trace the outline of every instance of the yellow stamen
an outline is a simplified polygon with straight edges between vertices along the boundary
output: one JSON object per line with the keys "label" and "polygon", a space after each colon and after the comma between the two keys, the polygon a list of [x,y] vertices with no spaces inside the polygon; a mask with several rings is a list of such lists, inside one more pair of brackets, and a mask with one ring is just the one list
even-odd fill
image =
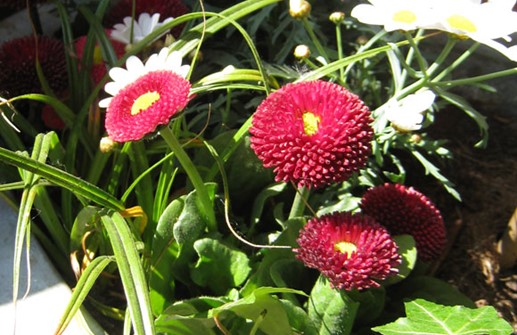
{"label": "yellow stamen", "polygon": [[136,99],[133,104],[131,110],[131,115],[136,115],[152,106],[160,97],[159,93],[155,91],[151,92],[148,92],[143,94]]}
{"label": "yellow stamen", "polygon": [[408,10],[402,10],[393,14],[393,21],[405,23],[409,24],[415,22],[417,18],[417,16],[412,11]]}
{"label": "yellow stamen", "polygon": [[355,252],[357,250],[357,246],[354,244],[350,242],[344,241],[343,241],[336,243],[334,246],[334,250],[347,255],[347,257],[350,257],[354,251]]}
{"label": "yellow stamen", "polygon": [[460,15],[453,15],[447,18],[448,25],[449,24],[452,28],[469,33],[472,33],[477,31],[477,29],[474,23],[465,17]]}
{"label": "yellow stamen", "polygon": [[303,121],[304,125],[304,131],[307,135],[311,136],[317,133],[319,124],[321,120],[319,116],[317,116],[310,112],[305,112],[302,116]]}

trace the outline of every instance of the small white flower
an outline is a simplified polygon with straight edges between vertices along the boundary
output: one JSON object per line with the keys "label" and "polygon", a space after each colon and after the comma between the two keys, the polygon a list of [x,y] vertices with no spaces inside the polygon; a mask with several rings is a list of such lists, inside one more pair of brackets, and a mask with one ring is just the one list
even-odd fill
{"label": "small white flower", "polygon": [[[160,14],[158,13],[151,15],[147,13],[142,13],[138,18],[138,20],[133,22],[132,17],[124,17],[123,23],[115,24],[111,33],[111,38],[126,44],[137,43],[163,25],[173,20],[173,18],[166,18],[163,22],[159,22]],[[162,35],[157,37],[158,38],[164,35],[165,31]],[[131,35],[131,27],[133,29]],[[132,40],[130,39],[132,34]]]}
{"label": "small white flower", "polygon": [[399,101],[394,99],[390,100],[385,108],[385,117],[391,122],[393,127],[402,132],[408,132],[421,129],[424,118],[425,112],[427,110],[431,107],[435,99],[435,95],[432,91],[424,90],[408,96]]}
{"label": "small white flower", "polygon": [[190,69],[190,65],[182,65],[182,56],[180,52],[176,51],[170,52],[170,48],[162,48],[159,53],[152,54],[144,64],[137,56],[130,56],[126,61],[126,68],[116,67],[112,68],[109,72],[109,75],[113,81],[107,83],[104,88],[105,91],[112,96],[104,99],[99,102],[99,107],[104,108],[108,108],[113,96],[117,95],[119,91],[128,85],[136,81],[137,79],[150,72],[157,71],[171,71],[176,73],[184,78],[187,76]]}
{"label": "small white flower", "polygon": [[360,4],[352,9],[351,16],[366,24],[383,25],[386,31],[403,30],[407,31],[416,29],[420,26],[433,22],[433,17],[430,16],[430,12],[431,5],[429,1],[425,0],[369,0],[370,4]]}
{"label": "small white flower", "polygon": [[508,47],[495,40],[502,39],[507,41],[511,41],[509,35],[517,31],[517,13],[512,11],[512,7],[507,0],[493,1],[483,3],[479,0],[437,0],[433,8],[434,14],[432,15],[438,19],[434,24],[426,25],[422,25],[421,28],[430,29],[437,29],[464,36],[483,44],[500,52],[513,61],[517,61],[514,49]]}

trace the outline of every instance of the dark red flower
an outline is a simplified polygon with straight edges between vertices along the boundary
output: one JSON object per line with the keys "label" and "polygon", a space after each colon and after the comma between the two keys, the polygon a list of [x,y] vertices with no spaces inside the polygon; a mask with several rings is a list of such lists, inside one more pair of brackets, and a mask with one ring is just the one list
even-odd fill
{"label": "dark red flower", "polygon": [[[106,65],[102,56],[100,48],[97,43],[94,48],[93,56],[93,60],[91,66],[90,72],[92,81],[94,85],[99,84],[103,77],[107,74],[107,70]],[[86,45],[87,40],[87,36],[80,36],[75,42],[75,47],[77,56],[80,62],[84,61],[83,60],[84,54],[84,49]],[[114,40],[110,38],[110,41],[116,54],[118,58],[122,57],[125,53],[125,44]],[[110,36],[111,29],[105,29],[106,36]]]}
{"label": "dark red flower", "polygon": [[[176,18],[189,12],[188,7],[180,0],[136,0],[135,11],[135,17],[138,18],[140,14],[145,12],[150,14],[159,13],[162,20],[169,18]],[[118,23],[122,23],[124,18],[128,16],[132,16],[132,12],[133,0],[121,0],[114,6],[111,9],[105,20],[105,23],[109,28]],[[175,26],[171,31],[172,35],[177,38],[183,29],[184,25]]]}
{"label": "dark red flower", "polygon": [[297,241],[299,248],[295,249],[296,257],[302,261],[306,266],[317,269],[330,280],[331,285],[336,288],[348,290],[357,289],[363,289],[380,286],[379,282],[399,272],[397,268],[401,261],[401,256],[397,253],[398,247],[385,228],[375,222],[373,218],[358,214],[354,215],[346,212],[337,212],[311,219],[301,231]]}
{"label": "dark red flower", "polygon": [[385,184],[369,189],[363,196],[360,206],[363,213],[372,217],[378,222],[383,225],[394,235],[401,234],[411,234],[415,240],[419,256],[423,261],[430,261],[435,259],[440,255],[444,248],[446,243],[446,232],[444,223],[440,212],[428,198],[413,188],[398,184]]}
{"label": "dark red flower", "polygon": [[42,93],[42,87],[37,74],[36,65],[36,59],[38,59],[44,76],[50,87],[57,94],[62,93],[68,86],[66,63],[64,46],[62,42],[56,39],[46,36],[26,36],[8,41],[0,46],[0,66],[2,70],[0,72],[0,92],[9,97],[30,93]]}
{"label": "dark red flower", "polygon": [[65,127],[65,123],[64,122],[59,116],[51,105],[45,105],[42,110],[42,112],[41,116],[44,123],[46,127],[50,129],[61,130]]}
{"label": "dark red flower", "polygon": [[258,107],[249,130],[251,134],[251,146],[266,168],[273,167],[277,181],[293,181],[299,186],[318,187],[347,180],[351,174],[365,166],[371,151],[371,140],[373,136],[372,121],[369,110],[358,97],[339,85],[323,81],[312,81],[286,85],[266,98]]}

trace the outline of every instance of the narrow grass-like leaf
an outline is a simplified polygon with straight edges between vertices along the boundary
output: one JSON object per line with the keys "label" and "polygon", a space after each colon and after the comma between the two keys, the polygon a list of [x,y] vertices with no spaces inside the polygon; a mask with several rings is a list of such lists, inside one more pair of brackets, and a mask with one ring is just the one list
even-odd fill
{"label": "narrow grass-like leaf", "polygon": [[119,213],[115,212],[110,215],[102,215],[101,220],[108,234],[109,239],[113,249],[121,279],[123,285],[132,322],[134,334],[139,335],[150,335],[155,334],[154,324],[148,288],[141,260],[136,247],[135,241],[128,225],[124,218]]}
{"label": "narrow grass-like leaf", "polygon": [[56,331],[55,332],[56,335],[63,333],[87,296],[97,279],[108,265],[116,259],[112,256],[99,256],[94,259],[85,269],[75,287],[69,302],[63,314]]}
{"label": "narrow grass-like leaf", "polygon": [[124,205],[118,200],[110,194],[96,186],[85,181],[84,180],[55,167],[48,165],[36,160],[22,155],[4,148],[0,148],[0,160],[43,177],[54,184],[62,187],[70,191],[79,197],[90,200],[103,207],[116,210],[124,210]]}

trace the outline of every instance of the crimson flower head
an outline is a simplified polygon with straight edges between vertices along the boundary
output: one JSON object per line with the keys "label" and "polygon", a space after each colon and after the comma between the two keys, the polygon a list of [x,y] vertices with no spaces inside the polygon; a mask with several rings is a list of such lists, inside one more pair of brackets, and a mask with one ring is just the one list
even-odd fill
{"label": "crimson flower head", "polygon": [[297,241],[299,248],[295,249],[296,257],[309,267],[317,269],[330,281],[332,287],[348,290],[356,289],[360,290],[380,286],[379,282],[399,272],[397,268],[401,261],[401,256],[397,253],[398,247],[385,228],[375,222],[373,218],[359,214],[351,214],[347,212],[336,212],[317,218],[310,219],[301,231]]}
{"label": "crimson flower head", "polygon": [[117,142],[135,141],[154,131],[157,126],[168,124],[171,118],[182,110],[187,104],[190,99],[190,82],[185,79],[189,71],[189,65],[182,65],[182,58],[179,52],[172,52],[167,48],[163,48],[159,53],[151,55],[145,64],[136,56],[129,57],[126,62],[126,69],[115,67],[108,72],[113,80],[105,85],[105,91],[113,96],[104,99],[99,102],[100,108],[107,108],[106,112],[105,125],[109,138]]}
{"label": "crimson flower head", "polygon": [[251,147],[267,168],[274,168],[276,181],[292,181],[298,185],[316,188],[330,184],[347,180],[351,174],[365,166],[371,151],[371,141],[373,136],[372,121],[369,110],[358,97],[339,85],[323,81],[311,81],[286,85],[270,95],[258,106],[250,128],[251,138]]}
{"label": "crimson flower head", "polygon": [[417,250],[420,258],[425,261],[431,261],[435,259],[440,255],[444,248],[446,243],[446,232],[444,222],[439,211],[427,197],[411,187],[407,187],[400,184],[391,184],[387,183],[369,189],[363,196],[360,206],[363,214],[373,217],[375,220],[384,226],[393,234],[411,234],[415,240]]}
{"label": "crimson flower head", "polygon": [[[135,17],[138,18],[141,13],[159,13],[162,18],[176,18],[189,12],[188,7],[180,0],[135,0]],[[124,18],[128,16],[132,16],[133,2],[134,0],[122,0],[112,7],[106,19],[106,25],[110,26],[110,27],[123,21]],[[177,38],[180,34],[184,26],[185,25],[177,25],[171,31],[172,35]]]}
{"label": "crimson flower head", "polygon": [[65,49],[63,43],[59,40],[46,36],[27,36],[7,41],[0,46],[0,92],[5,95],[11,97],[29,93],[41,93],[42,89],[36,68],[37,61],[39,61],[43,75],[52,90],[58,94],[64,92],[68,86],[68,82],[65,53]]}

